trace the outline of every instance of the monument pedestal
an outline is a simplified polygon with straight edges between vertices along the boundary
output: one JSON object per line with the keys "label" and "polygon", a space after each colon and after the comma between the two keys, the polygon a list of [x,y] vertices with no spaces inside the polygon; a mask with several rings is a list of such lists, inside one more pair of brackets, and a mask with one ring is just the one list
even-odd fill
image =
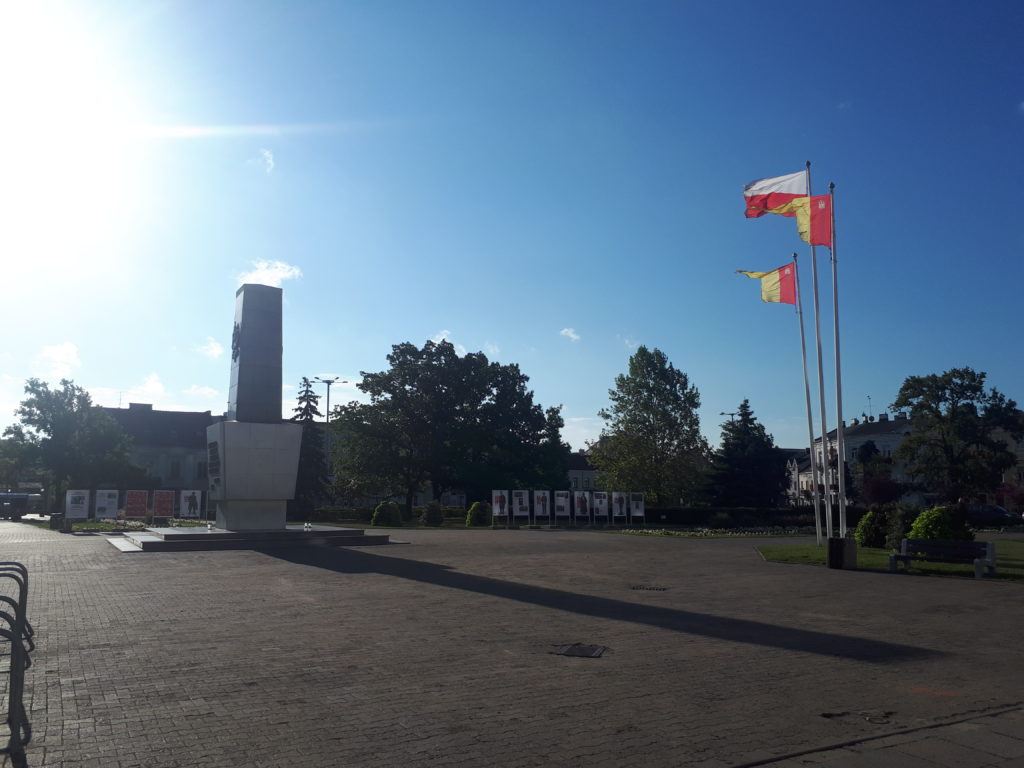
{"label": "monument pedestal", "polygon": [[216,523],[218,528],[229,531],[279,530],[285,529],[287,503],[294,495],[302,433],[302,425],[287,422],[274,424],[225,421],[207,427],[207,437],[209,453],[208,470],[210,482],[210,497],[216,504]]}

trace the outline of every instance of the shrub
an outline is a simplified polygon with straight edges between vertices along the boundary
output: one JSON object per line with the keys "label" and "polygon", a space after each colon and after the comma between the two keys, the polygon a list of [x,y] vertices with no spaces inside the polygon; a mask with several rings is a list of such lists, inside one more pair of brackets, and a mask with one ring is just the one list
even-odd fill
{"label": "shrub", "polygon": [[443,525],[445,518],[440,504],[436,501],[433,501],[428,504],[420,518],[420,522],[425,526],[438,527]]}
{"label": "shrub", "polygon": [[734,527],[736,524],[733,515],[723,511],[719,511],[712,514],[708,521],[707,526],[711,528],[721,529]]}
{"label": "shrub", "polygon": [[398,504],[394,502],[381,502],[374,511],[371,522],[372,526],[400,527],[402,524],[402,513]]}
{"label": "shrub", "polygon": [[921,513],[914,522],[910,530],[909,538],[918,539],[938,539],[942,540],[959,539],[973,540],[973,533],[964,524],[958,525],[954,524],[953,510],[948,507],[935,507]]}
{"label": "shrub", "polygon": [[466,527],[473,527],[490,526],[492,523],[492,517],[490,504],[486,502],[481,502],[477,501],[472,504],[469,509],[466,516]]}
{"label": "shrub", "polygon": [[894,550],[898,550],[903,539],[909,536],[911,526],[921,512],[920,508],[903,504],[898,505],[890,504],[882,507],[885,511],[886,528],[885,547]]}
{"label": "shrub", "polygon": [[874,507],[862,516],[855,530],[854,537],[859,547],[881,548],[885,546],[888,527],[888,517],[887,510],[882,507]]}

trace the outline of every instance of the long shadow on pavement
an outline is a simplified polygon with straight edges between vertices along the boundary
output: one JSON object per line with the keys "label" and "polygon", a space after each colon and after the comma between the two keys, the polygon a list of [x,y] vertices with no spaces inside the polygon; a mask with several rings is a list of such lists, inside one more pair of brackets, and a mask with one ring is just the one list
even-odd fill
{"label": "long shadow on pavement", "polygon": [[311,546],[282,549],[260,549],[264,554],[298,564],[344,573],[374,573],[472,592],[599,618],[643,624],[673,631],[730,641],[881,664],[901,662],[945,655],[936,650],[824,632],[812,631],[749,620],[726,617],[593,596],[460,572],[447,566],[403,558],[378,555],[362,550]]}

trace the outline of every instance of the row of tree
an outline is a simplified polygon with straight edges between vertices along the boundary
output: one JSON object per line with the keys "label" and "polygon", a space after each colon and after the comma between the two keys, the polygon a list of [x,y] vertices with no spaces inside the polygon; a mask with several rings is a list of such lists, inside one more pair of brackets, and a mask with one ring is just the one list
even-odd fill
{"label": "row of tree", "polygon": [[[318,398],[309,379],[302,379],[294,420],[305,425],[294,509],[307,512],[331,497],[340,504],[380,496],[402,498],[410,509],[416,494],[428,487],[435,499],[453,488],[466,492],[470,499],[486,499],[493,487],[565,487],[570,448],[562,439],[561,406],[544,408],[536,402],[518,365],[490,362],[482,352],[459,356],[451,343],[429,341],[421,348],[407,342],[393,346],[386,371],[363,374],[359,386],[369,401],[338,405],[331,417],[332,470],[329,474]],[[719,448],[712,450],[699,428],[700,392],[661,350],[640,346],[609,392],[609,406],[600,412],[606,426],[587,452],[601,487],[644,491],[651,506],[708,503],[718,506],[774,507],[786,501],[786,458],[744,399],[731,420],[723,422]],[[893,479],[893,460],[898,461],[913,484],[949,502],[993,491],[1017,458],[1007,441],[1024,439],[1024,415],[1013,400],[985,386],[985,374],[965,368],[906,379],[891,408],[909,414],[912,428],[893,459],[882,457],[870,442],[859,449],[847,485],[867,502],[892,500],[909,488]],[[94,406],[87,392],[67,379],[52,387],[36,378],[27,380],[18,423],[6,429],[0,444],[0,485],[11,486],[27,476],[45,474],[57,505],[68,487],[107,484],[146,486],[154,480],[129,462],[130,439],[113,419]]]}

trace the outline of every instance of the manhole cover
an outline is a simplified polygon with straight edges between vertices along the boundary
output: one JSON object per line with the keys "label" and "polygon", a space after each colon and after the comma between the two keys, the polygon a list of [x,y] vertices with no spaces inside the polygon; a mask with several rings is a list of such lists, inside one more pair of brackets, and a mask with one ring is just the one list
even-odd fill
{"label": "manhole cover", "polygon": [[633,585],[630,590],[637,591],[656,591],[658,592],[667,590],[667,587],[663,586],[653,585]]}
{"label": "manhole cover", "polygon": [[557,646],[558,650],[554,652],[557,655],[592,658],[599,658],[608,649],[605,646],[574,643],[575,644]]}

